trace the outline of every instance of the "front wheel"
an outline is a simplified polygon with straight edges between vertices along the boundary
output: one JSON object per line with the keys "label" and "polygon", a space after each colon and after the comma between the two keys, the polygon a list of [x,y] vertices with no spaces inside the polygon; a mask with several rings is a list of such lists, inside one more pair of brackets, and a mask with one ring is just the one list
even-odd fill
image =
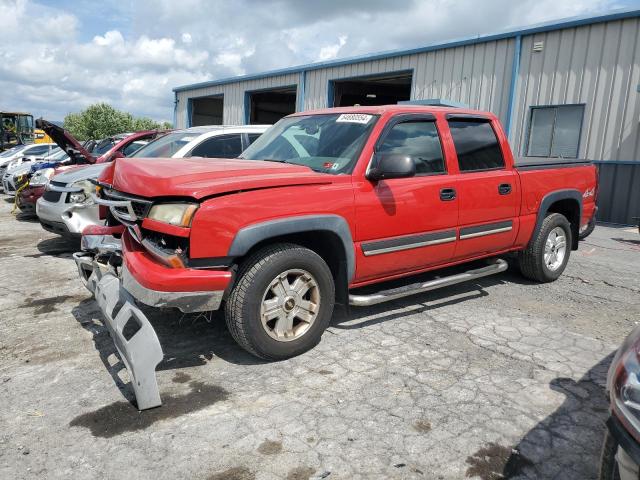
{"label": "front wheel", "polygon": [[520,252],[518,258],[521,272],[526,277],[532,280],[545,283],[556,280],[564,271],[569,259],[572,242],[572,236],[570,224],[566,217],[557,213],[551,213],[543,221],[540,229],[524,251]]}
{"label": "front wheel", "polygon": [[317,345],[332,316],[335,298],[335,287],[331,271],[321,256],[306,248],[292,244],[275,244],[259,250],[245,261],[238,272],[237,281],[228,298],[225,308],[225,318],[229,331],[240,346],[254,355],[264,359],[277,360],[289,358],[303,353]]}

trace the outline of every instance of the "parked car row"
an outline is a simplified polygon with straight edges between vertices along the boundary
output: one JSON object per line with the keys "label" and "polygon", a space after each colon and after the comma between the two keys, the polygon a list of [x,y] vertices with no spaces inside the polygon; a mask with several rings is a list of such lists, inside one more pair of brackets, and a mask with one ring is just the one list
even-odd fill
{"label": "parked car row", "polygon": [[268,125],[232,126],[204,126],[172,131],[144,131],[118,135],[98,141],[79,142],[63,129],[47,121],[39,120],[38,124],[56,143],[17,147],[0,155],[0,168],[4,167],[2,182],[4,193],[15,196],[16,204],[24,214],[37,216],[43,228],[48,231],[70,238],[79,238],[86,227],[103,223],[104,219],[100,218],[99,208],[91,196],[96,193],[96,181],[102,171],[113,161],[119,158],[130,157],[144,158],[159,157],[181,158],[186,157],[236,157],[267,129]]}

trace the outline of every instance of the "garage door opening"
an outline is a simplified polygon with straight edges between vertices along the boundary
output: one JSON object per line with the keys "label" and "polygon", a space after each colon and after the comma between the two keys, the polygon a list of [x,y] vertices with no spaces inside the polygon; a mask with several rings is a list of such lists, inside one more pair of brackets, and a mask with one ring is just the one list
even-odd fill
{"label": "garage door opening", "polygon": [[249,114],[247,119],[249,124],[273,124],[285,116],[295,112],[296,110],[296,86],[256,92],[247,92],[248,99],[247,106],[249,109]]}
{"label": "garage door opening", "polygon": [[219,96],[201,97],[191,99],[191,126],[218,125],[222,125],[223,117],[223,96],[217,95]]}
{"label": "garage door opening", "polygon": [[363,79],[336,80],[332,81],[333,87],[333,107],[360,105],[363,106],[369,106],[393,104],[410,99],[412,80],[412,73],[393,74],[362,78]]}

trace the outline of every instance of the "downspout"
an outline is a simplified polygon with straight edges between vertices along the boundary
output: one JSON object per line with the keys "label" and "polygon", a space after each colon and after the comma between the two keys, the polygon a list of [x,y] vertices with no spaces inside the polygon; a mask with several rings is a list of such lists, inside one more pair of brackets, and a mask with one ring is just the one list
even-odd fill
{"label": "downspout", "polygon": [[173,119],[173,128],[177,128],[177,114],[178,98],[177,93],[178,92],[174,91],[174,100]]}
{"label": "downspout", "polygon": [[298,113],[305,110],[305,98],[306,76],[306,70],[300,72],[298,87],[297,109]]}
{"label": "downspout", "polygon": [[[522,44],[522,36],[518,34],[515,38],[515,45],[512,63],[511,81],[510,82],[508,107],[505,125],[506,134],[513,147],[514,143],[510,137],[513,120],[512,117],[515,107],[518,80],[520,68],[520,63]],[[513,153],[517,155],[517,152]]]}
{"label": "downspout", "polygon": [[186,108],[186,120],[185,127],[189,129],[192,125],[192,105],[193,99],[190,97],[186,99],[187,103]]}

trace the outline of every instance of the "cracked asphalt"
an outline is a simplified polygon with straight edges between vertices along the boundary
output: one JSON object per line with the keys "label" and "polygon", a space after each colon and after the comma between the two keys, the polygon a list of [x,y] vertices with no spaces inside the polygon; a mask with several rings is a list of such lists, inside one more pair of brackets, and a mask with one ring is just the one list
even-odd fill
{"label": "cracked asphalt", "polygon": [[17,220],[10,214],[11,205],[0,197],[0,399],[0,478],[13,479],[198,479],[207,480],[320,479],[461,479],[466,478],[595,479],[608,404],[604,392],[606,372],[614,349],[640,320],[640,235],[634,229],[599,227],[572,255],[566,274],[553,284],[537,285],[524,280],[515,269],[480,281],[373,307],[337,313],[318,347],[300,357],[277,363],[259,362],[236,346],[218,316],[211,321],[170,311],[150,313],[166,355],[157,374],[164,406],[140,413],[128,402],[132,397],[124,371],[93,300],[77,279],[70,246],[31,221]]}

